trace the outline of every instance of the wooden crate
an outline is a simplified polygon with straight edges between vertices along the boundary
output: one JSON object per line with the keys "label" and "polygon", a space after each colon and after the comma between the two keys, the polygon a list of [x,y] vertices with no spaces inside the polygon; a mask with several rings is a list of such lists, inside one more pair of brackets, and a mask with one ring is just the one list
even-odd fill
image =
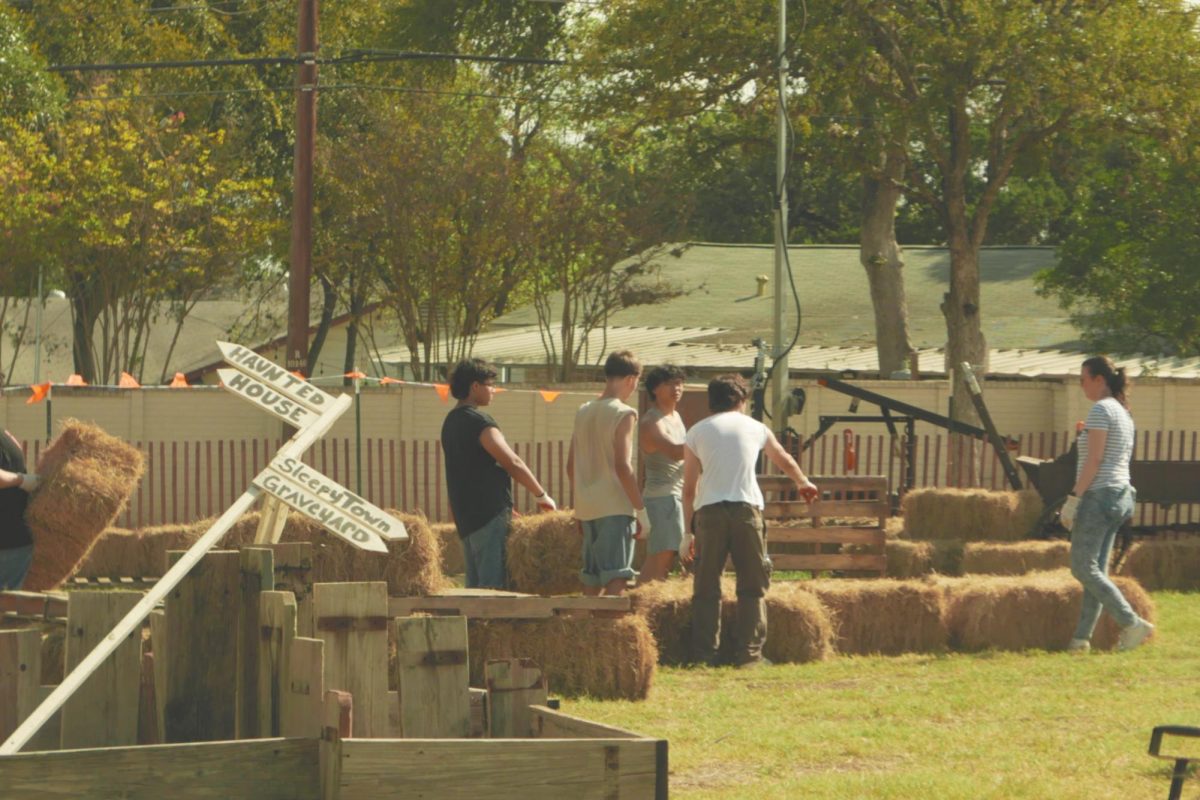
{"label": "wooden crate", "polygon": [[[759,476],[759,482],[766,499],[764,518],[768,520],[767,535],[768,552],[776,570],[837,571],[867,576],[884,576],[886,569],[884,525],[890,513],[886,476],[812,477],[822,494],[811,505],[800,499],[791,480],[784,476]],[[809,521],[809,526],[772,524],[782,522]],[[861,522],[870,524],[828,524],[829,520]],[[856,552],[845,552],[847,546],[854,546]]]}

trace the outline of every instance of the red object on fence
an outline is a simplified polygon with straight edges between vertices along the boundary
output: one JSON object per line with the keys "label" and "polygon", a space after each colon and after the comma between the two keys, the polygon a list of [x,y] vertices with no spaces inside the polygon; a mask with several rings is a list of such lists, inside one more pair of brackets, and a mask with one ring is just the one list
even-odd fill
{"label": "red object on fence", "polygon": [[848,428],[843,432],[844,448],[844,472],[848,474],[857,468],[857,455],[853,432]]}

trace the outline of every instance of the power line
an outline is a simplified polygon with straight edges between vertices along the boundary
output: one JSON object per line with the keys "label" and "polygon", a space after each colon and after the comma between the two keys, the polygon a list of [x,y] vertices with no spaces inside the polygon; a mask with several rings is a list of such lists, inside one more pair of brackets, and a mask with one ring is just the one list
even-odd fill
{"label": "power line", "polygon": [[51,72],[80,72],[145,70],[191,68],[244,66],[288,66],[312,60],[302,56],[276,56],[201,60],[102,63],[59,65],[53,65],[46,68]]}

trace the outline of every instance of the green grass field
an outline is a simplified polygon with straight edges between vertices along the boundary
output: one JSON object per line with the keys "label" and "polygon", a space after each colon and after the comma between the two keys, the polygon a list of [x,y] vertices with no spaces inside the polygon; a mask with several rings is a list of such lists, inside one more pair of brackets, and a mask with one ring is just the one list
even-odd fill
{"label": "green grass field", "polygon": [[[1165,798],[1170,780],[1170,763],[1146,755],[1152,727],[1168,723],[1200,725],[1200,594],[1157,593],[1159,636],[1135,652],[1074,655],[1041,652],[888,657],[837,657],[820,664],[771,666],[750,670],[661,668],[649,701],[639,703],[578,700],[563,704],[565,711],[670,740],[671,797],[740,800],[766,798],[916,798],[939,800],[954,798],[1122,798]],[[1186,786],[1185,797],[1200,796],[1199,776]]]}

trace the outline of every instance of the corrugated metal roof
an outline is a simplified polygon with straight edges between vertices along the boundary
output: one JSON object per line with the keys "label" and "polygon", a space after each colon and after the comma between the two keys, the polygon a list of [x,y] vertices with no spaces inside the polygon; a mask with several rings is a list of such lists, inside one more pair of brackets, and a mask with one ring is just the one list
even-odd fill
{"label": "corrugated metal roof", "polygon": [[[599,364],[611,350],[630,349],[645,365],[668,363],[700,369],[751,369],[757,350],[751,343],[715,343],[727,330],[720,328],[686,328],[611,326],[606,330],[600,329],[589,332],[584,364]],[[1081,363],[1089,354],[1072,350],[993,349],[990,354],[990,375],[1032,378],[1060,378],[1078,375]],[[496,329],[480,335],[471,354],[499,365],[543,365],[547,363],[542,333],[536,325]],[[879,368],[874,346],[798,346],[789,355],[789,369],[795,372],[841,372],[876,373]],[[1126,367],[1132,377],[1152,377],[1200,380],[1200,359],[1158,358],[1135,355],[1115,359],[1118,365]],[[944,351],[938,348],[925,348],[918,351],[920,374],[932,376],[945,374]],[[390,364],[410,364],[407,347],[381,353],[383,361]]]}

